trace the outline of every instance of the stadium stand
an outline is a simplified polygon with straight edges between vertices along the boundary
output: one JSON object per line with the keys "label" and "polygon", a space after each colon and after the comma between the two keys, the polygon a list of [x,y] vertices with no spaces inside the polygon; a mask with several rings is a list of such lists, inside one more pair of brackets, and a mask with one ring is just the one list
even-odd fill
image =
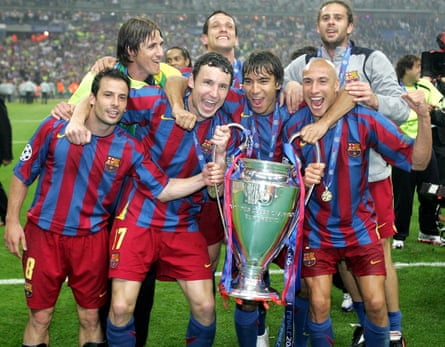
{"label": "stadium stand", "polygon": [[[204,52],[200,39],[203,21],[214,9],[223,9],[235,15],[238,23],[240,43],[237,54],[241,59],[254,49],[271,49],[279,55],[285,65],[289,63],[291,52],[303,46],[320,44],[313,24],[318,2],[311,2],[282,0],[268,1],[263,0],[227,1],[222,4],[215,0],[157,0],[148,2],[144,0],[3,0],[0,6],[0,79],[18,85],[27,75],[38,85],[43,79],[54,82],[63,81],[68,85],[75,80],[79,80],[98,57],[115,54],[114,49],[119,25],[130,17],[138,15],[146,16],[157,22],[163,30],[166,47],[177,45],[187,47],[194,58]],[[356,27],[352,38],[358,45],[381,49],[394,63],[401,56],[407,54],[420,54],[424,50],[436,49],[435,40],[437,33],[444,30],[445,16],[445,2],[438,0],[426,1],[408,0],[355,0],[354,4]]]}

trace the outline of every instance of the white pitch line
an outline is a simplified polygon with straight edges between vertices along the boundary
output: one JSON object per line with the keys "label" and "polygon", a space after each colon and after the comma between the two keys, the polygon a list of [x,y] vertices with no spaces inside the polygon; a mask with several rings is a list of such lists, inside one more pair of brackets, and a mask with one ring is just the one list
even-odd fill
{"label": "white pitch line", "polygon": [[[445,267],[445,262],[434,262],[430,263],[426,262],[408,263],[401,263],[397,262],[393,264],[395,265],[395,267],[399,269],[401,268],[416,267]],[[21,279],[3,279],[5,280],[0,280],[0,285],[8,285],[23,284],[25,280]],[[272,274],[282,274],[284,270],[280,270],[276,269],[278,270],[270,270],[271,275]],[[221,272],[217,272],[214,274],[218,277],[222,276],[221,275]]]}

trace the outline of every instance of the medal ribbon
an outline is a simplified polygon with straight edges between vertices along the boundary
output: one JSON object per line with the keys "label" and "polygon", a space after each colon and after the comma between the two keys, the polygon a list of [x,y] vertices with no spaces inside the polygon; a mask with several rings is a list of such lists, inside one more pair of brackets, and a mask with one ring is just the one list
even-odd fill
{"label": "medal ribbon", "polygon": [[[198,124],[197,123],[193,129],[192,128],[192,133],[195,150],[197,157],[201,170],[205,170],[204,169],[206,162],[202,148],[197,135]],[[184,99],[184,106],[185,110],[189,111],[188,98],[189,94],[190,96],[190,91],[187,91],[186,96]]]}
{"label": "medal ribbon", "polygon": [[[279,105],[278,101],[276,103],[273,114],[271,134],[271,139],[269,151],[267,154],[267,161],[273,161],[278,135],[278,131],[280,122]],[[254,147],[257,152],[257,159],[261,159],[261,146],[262,148],[261,142],[259,139],[259,134],[256,127],[255,118],[252,111],[248,107],[246,102],[245,109],[245,114],[249,114],[250,116],[248,120],[248,126],[252,133],[254,141]],[[259,115],[259,117],[265,117],[260,115]]]}
{"label": "medal ribbon", "polygon": [[[335,126],[335,130],[334,137],[332,145],[330,158],[329,163],[327,169],[327,174],[323,179],[323,183],[327,192],[329,192],[329,189],[332,183],[333,178],[337,161],[338,154],[341,137],[342,128],[343,122],[343,117],[339,120],[338,120]],[[340,88],[344,85],[345,81],[346,72],[349,61],[351,54],[351,47],[348,43],[348,45],[343,56],[342,61],[339,72]],[[321,45],[318,50],[318,57],[322,56]]]}
{"label": "medal ribbon", "polygon": [[285,284],[282,296],[285,302],[285,311],[277,338],[276,347],[280,347],[285,335],[285,346],[294,347],[294,299],[297,292],[300,288],[300,277],[302,253],[302,244],[305,198],[305,189],[301,172],[301,165],[289,143],[283,143],[283,151],[295,168],[297,175],[296,180],[296,184],[300,186],[299,208],[297,210],[291,225],[292,232],[288,238],[286,260],[285,264],[284,279]]}
{"label": "medal ribbon", "polygon": [[236,164],[243,164],[239,159],[243,157],[243,153],[240,153],[234,157],[232,163],[228,168],[225,175],[224,194],[224,203],[226,231],[227,244],[226,249],[226,256],[219,286],[221,295],[225,298],[227,298],[228,294],[231,290],[232,280],[232,270],[233,268],[232,263],[234,255],[233,249],[234,245],[232,244],[237,241],[233,239],[233,223],[231,211],[231,203],[230,180],[238,178],[242,169]]}

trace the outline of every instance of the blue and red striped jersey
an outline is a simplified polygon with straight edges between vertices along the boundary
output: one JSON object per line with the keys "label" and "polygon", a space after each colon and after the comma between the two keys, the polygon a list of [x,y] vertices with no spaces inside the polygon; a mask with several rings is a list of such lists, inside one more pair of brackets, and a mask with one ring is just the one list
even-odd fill
{"label": "blue and red striped jersey", "polygon": [[[138,95],[132,97],[132,102],[128,105],[123,121],[127,123],[138,123],[137,129],[145,131],[143,135],[139,132],[139,136],[143,136],[144,147],[149,150],[152,158],[166,173],[170,178],[185,178],[193,176],[201,172],[204,164],[211,161],[213,148],[210,142],[215,126],[227,123],[226,117],[216,115],[209,119],[197,123],[193,131],[187,131],[177,126],[170,107],[163,90],[152,87],[138,89]],[[183,198],[164,203],[146,198],[129,185],[125,187],[121,202],[118,208],[119,218],[134,223],[139,226],[156,228],[169,232],[193,232],[198,231],[197,217],[201,208],[201,204],[207,197],[205,189]],[[145,105],[143,110],[139,105]]]}
{"label": "blue and red striped jersey", "polygon": [[231,88],[221,110],[228,115],[229,115],[232,121],[240,124],[251,131],[254,143],[253,145],[252,158],[270,161],[281,162],[283,153],[282,148],[282,138],[281,134],[284,125],[290,117],[288,112],[286,106],[276,107],[273,113],[266,115],[257,114],[252,111],[249,105],[248,100],[243,90]]}
{"label": "blue and red striped jersey", "polygon": [[83,235],[99,232],[107,227],[108,220],[113,213],[118,195],[126,177],[131,176],[139,191],[154,200],[162,191],[169,179],[144,151],[143,145],[117,126],[112,134],[104,137],[92,136],[91,143],[81,146],[71,144],[64,136],[66,122],[48,116],[41,124],[25,148],[14,170],[14,174],[25,184],[29,186],[39,177],[34,200],[28,212],[28,220],[45,230],[70,236]]}
{"label": "blue and red striped jersey", "polygon": [[[333,170],[332,183],[329,189],[332,194],[332,201],[324,202],[321,197],[324,191],[334,139],[335,127],[331,128],[320,141],[321,161],[326,163],[325,175],[321,184],[316,185],[305,211],[304,234],[311,248],[332,247],[338,248],[359,245],[366,245],[379,239],[374,208],[374,203],[368,188],[368,169],[370,148],[374,149],[383,156],[388,163],[407,171],[411,171],[411,158],[413,147],[413,140],[403,134],[394,123],[379,113],[361,106],[357,106],[344,116],[342,127],[337,160]],[[313,119],[309,108],[305,107],[294,115],[286,125],[283,134],[286,143],[291,135],[300,130],[307,124],[312,123]],[[314,146],[294,141],[292,145],[296,154],[302,161],[303,167],[311,162],[315,162],[315,153]]]}

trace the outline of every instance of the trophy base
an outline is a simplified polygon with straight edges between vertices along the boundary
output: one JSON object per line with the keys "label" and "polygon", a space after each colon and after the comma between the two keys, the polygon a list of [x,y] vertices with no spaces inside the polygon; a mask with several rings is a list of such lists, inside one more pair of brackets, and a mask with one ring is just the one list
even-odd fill
{"label": "trophy base", "polygon": [[245,300],[254,301],[275,301],[279,300],[279,293],[276,291],[271,289],[265,288],[261,290],[252,291],[240,288],[232,288],[228,295],[233,297]]}
{"label": "trophy base", "polygon": [[279,293],[274,289],[266,285],[263,279],[263,270],[258,267],[249,267],[244,268],[237,280],[233,281],[231,289],[228,295],[237,298],[245,300],[254,301],[275,301],[279,300]]}

